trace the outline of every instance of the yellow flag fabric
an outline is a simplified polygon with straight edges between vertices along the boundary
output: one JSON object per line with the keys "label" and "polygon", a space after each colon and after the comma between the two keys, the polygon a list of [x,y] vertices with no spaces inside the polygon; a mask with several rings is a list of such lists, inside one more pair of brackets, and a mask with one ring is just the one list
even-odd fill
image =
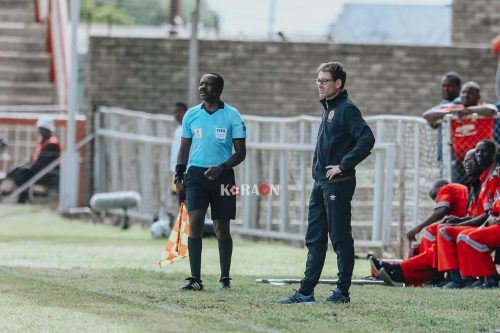
{"label": "yellow flag fabric", "polygon": [[159,263],[160,267],[176,262],[178,260],[188,257],[188,248],[189,226],[189,217],[187,209],[184,203],[181,203],[179,213],[165,247],[164,253],[164,257]]}

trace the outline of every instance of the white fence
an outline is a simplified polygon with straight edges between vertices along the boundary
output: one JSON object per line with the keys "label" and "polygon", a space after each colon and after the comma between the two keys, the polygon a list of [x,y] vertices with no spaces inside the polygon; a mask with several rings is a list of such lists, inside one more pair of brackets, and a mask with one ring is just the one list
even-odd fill
{"label": "white fence", "polygon": [[[353,201],[353,234],[357,246],[370,247],[398,246],[403,229],[415,224],[430,212],[432,203],[427,194],[431,185],[439,176],[439,166],[436,160],[436,135],[422,119],[416,117],[377,116],[365,118],[378,138],[372,154],[357,167],[357,187]],[[306,227],[309,196],[312,187],[311,164],[320,118],[309,116],[284,118],[244,116],[247,129],[247,156],[244,162],[236,168],[237,184],[279,184],[279,195],[256,196],[240,196],[237,201],[238,209],[233,231],[243,234],[275,239],[303,240]],[[137,212],[146,217],[167,211],[173,202],[170,190],[169,158],[171,141],[176,125],[172,116],[150,114],[116,108],[100,108],[95,117],[96,140],[94,180],[95,192],[138,190],[144,198]]]}

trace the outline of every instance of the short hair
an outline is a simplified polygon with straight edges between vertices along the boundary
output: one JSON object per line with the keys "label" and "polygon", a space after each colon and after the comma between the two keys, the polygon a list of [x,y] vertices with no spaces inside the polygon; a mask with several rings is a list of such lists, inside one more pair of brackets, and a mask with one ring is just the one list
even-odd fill
{"label": "short hair", "polygon": [[483,144],[484,144],[486,149],[491,152],[496,152],[497,148],[497,146],[495,142],[490,140],[482,140],[478,142],[476,146],[482,143]]}
{"label": "short hair", "polygon": [[433,185],[429,191],[429,195],[434,201],[436,197],[441,188],[449,183],[447,180],[443,179],[438,179]]}
{"label": "short hair", "polygon": [[343,88],[346,82],[346,79],[347,75],[342,64],[338,62],[330,62],[326,63],[323,63],[318,66],[317,70],[318,74],[320,72],[326,71],[330,72],[331,76],[333,80],[338,80],[339,78],[342,82],[341,89]]}
{"label": "short hair", "polygon": [[478,94],[479,92],[480,94],[480,88],[479,84],[473,81],[469,81],[463,84],[465,85],[462,86],[462,90],[469,87],[476,90]]}
{"label": "short hair", "polygon": [[223,77],[219,74],[214,72],[210,72],[209,75],[215,76],[215,80],[216,86],[220,89],[218,90],[221,94],[222,93],[224,86],[224,81]]}
{"label": "short hair", "polygon": [[175,104],[174,102],[174,106],[177,108],[180,108],[184,110],[185,112],[187,109],[187,105],[185,103],[181,102],[176,102]]}
{"label": "short hair", "polygon": [[447,79],[453,83],[460,87],[461,86],[461,82],[462,80],[460,75],[456,72],[450,71],[452,72],[446,72],[448,73],[444,74],[443,78]]}
{"label": "short hair", "polygon": [[449,184],[449,181],[445,179],[441,179],[437,180],[434,184],[434,188],[438,189],[445,185]]}
{"label": "short hair", "polygon": [[471,158],[475,160],[475,150],[477,149],[473,148],[469,150],[465,153],[464,160],[468,158]]}

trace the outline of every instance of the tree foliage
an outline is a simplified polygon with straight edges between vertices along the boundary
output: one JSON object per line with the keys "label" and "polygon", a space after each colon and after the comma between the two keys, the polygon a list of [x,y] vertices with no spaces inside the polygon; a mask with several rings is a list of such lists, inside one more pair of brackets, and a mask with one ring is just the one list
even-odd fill
{"label": "tree foliage", "polygon": [[[170,0],[82,0],[81,7],[81,18],[82,22],[91,23],[104,23],[118,25],[160,25],[165,24],[168,20],[170,8]],[[200,19],[202,24],[206,27],[216,27],[218,23],[218,15],[213,10],[209,9],[205,1],[201,1],[200,10]],[[195,6],[196,0],[181,0],[181,16],[184,24],[188,24],[191,20],[191,14]]]}
{"label": "tree foliage", "polygon": [[133,23],[127,12],[113,5],[111,2],[107,3],[100,4],[93,0],[83,0],[81,4],[80,18],[82,22],[89,23],[103,23],[117,25],[129,25]]}

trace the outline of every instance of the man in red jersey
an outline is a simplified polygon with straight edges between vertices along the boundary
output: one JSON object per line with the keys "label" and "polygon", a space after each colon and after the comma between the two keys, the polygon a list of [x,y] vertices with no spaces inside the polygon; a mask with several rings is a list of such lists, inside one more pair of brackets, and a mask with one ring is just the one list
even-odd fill
{"label": "man in red jersey", "polygon": [[[391,264],[381,263],[374,257],[370,258],[372,267],[384,281],[390,285],[401,285],[403,282],[410,285],[420,285],[432,281],[440,281],[442,274],[437,271],[437,249],[436,244],[430,244],[425,250],[416,256],[406,260],[399,264]],[[470,189],[467,201],[467,205],[474,201],[475,193],[478,187],[476,185],[478,176],[481,172],[479,165],[476,161],[475,149],[471,149],[466,155],[464,162],[466,171],[469,178]],[[460,218],[463,214],[459,217],[450,214],[442,220],[451,221]],[[436,232],[439,226],[438,222],[426,228],[432,228],[429,232]]]}
{"label": "man in red jersey", "polygon": [[[445,225],[439,228],[437,239],[437,259],[438,269],[441,273],[447,271],[452,281],[444,287],[451,289],[462,288],[469,282],[474,283],[474,281],[463,280],[459,270],[459,262],[456,242],[459,234],[467,234],[485,222],[489,215],[500,180],[495,171],[494,162],[494,158],[496,150],[496,145],[493,141],[483,140],[478,143],[476,147],[476,158],[480,167],[484,170],[480,176],[481,188],[477,200],[472,206],[473,209],[468,212],[472,215],[461,219],[453,218],[447,219]],[[453,226],[446,225],[450,223],[457,224]]]}
{"label": "man in red jersey", "polygon": [[467,208],[468,190],[466,186],[456,183],[450,183],[445,180],[437,180],[429,192],[430,197],[435,201],[434,211],[421,223],[410,230],[407,234],[407,238],[411,241],[416,241],[416,235],[424,229],[421,236],[421,241],[419,249],[419,253],[422,253],[434,243],[436,239],[436,235],[439,222],[442,219],[447,215],[458,216],[460,217],[465,215]]}
{"label": "man in red jersey", "polygon": [[[461,276],[471,278],[480,277],[475,286],[482,288],[491,288],[498,287],[500,279],[493,261],[491,255],[492,250],[500,251],[500,191],[497,190],[497,198],[493,205],[490,215],[484,225],[475,229],[469,233],[459,234],[457,238],[457,245],[460,270]],[[496,161],[497,169],[497,173],[499,172],[500,158]]]}

